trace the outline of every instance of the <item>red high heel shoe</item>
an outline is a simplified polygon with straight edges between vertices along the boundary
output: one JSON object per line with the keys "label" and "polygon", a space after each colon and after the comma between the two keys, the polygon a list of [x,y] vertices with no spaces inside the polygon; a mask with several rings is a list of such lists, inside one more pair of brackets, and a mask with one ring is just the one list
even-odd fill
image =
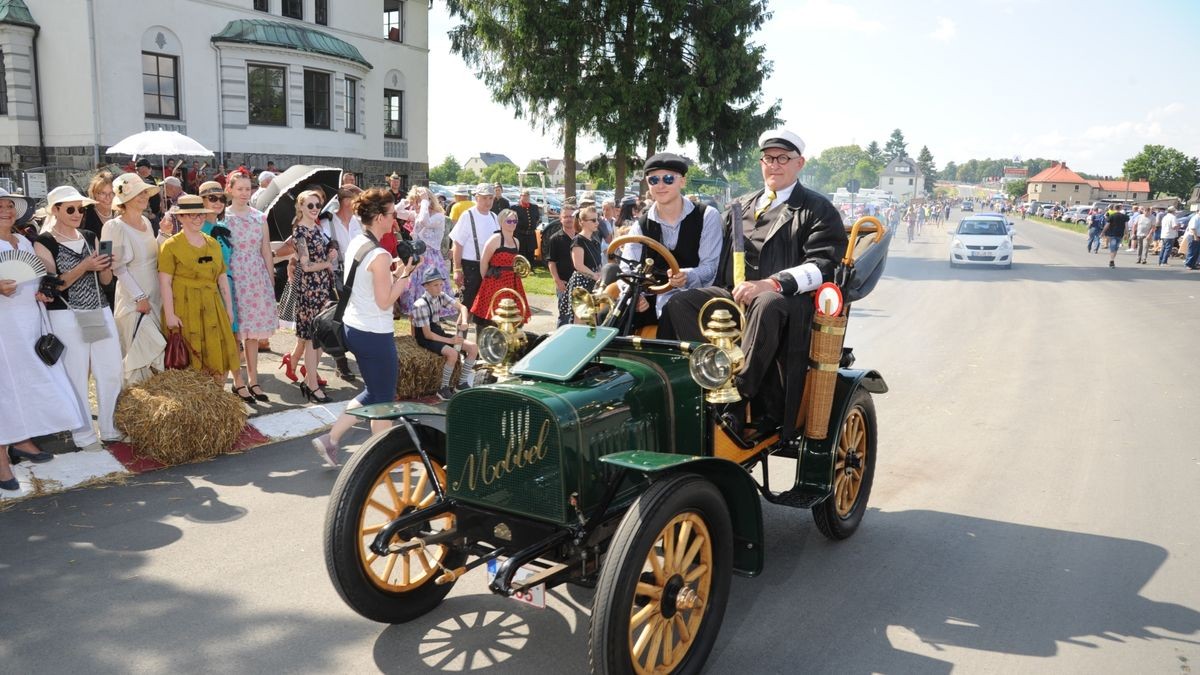
{"label": "red high heel shoe", "polygon": [[295,373],[290,354],[287,354],[283,356],[280,367],[285,369],[285,375],[291,382],[297,382],[299,379]]}
{"label": "red high heel shoe", "polygon": [[[318,383],[318,387],[324,387],[328,385],[328,382],[323,378],[318,375],[317,379]],[[300,367],[300,377],[306,377],[306,366],[302,365]]]}

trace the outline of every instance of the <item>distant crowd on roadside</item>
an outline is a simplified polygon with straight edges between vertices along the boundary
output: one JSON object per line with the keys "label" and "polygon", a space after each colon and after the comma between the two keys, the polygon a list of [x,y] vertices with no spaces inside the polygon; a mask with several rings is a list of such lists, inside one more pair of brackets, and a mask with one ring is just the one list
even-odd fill
{"label": "distant crowd on roadside", "polygon": [[1094,208],[1089,210],[1087,249],[1088,253],[1099,253],[1104,239],[1109,255],[1109,267],[1115,267],[1116,256],[1122,246],[1137,256],[1137,264],[1147,264],[1150,257],[1156,257],[1158,266],[1167,266],[1172,257],[1184,256],[1184,266],[1191,270],[1200,269],[1200,218],[1194,213],[1180,214],[1174,206],[1163,208],[1134,206],[1127,208],[1121,204],[1113,204],[1104,209]]}

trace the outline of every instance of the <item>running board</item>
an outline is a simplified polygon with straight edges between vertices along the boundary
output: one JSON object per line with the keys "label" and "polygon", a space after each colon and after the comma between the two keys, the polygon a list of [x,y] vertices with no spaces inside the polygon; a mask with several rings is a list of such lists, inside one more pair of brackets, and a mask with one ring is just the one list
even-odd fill
{"label": "running board", "polygon": [[783,506],[800,509],[807,509],[813,507],[825,498],[822,496],[816,496],[805,493],[799,489],[793,488],[794,489],[778,493],[773,493],[763,489],[763,495],[769,502]]}

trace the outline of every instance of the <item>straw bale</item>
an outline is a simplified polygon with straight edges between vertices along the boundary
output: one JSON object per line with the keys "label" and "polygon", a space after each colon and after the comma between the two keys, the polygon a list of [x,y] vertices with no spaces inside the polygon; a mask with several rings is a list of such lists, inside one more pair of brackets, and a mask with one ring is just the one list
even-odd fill
{"label": "straw bale", "polygon": [[209,375],[189,370],[167,370],[124,390],[118,402],[115,418],[117,428],[128,435],[137,453],[166,465],[172,465],[208,459],[231,449],[246,425],[247,417],[243,403],[236,396],[217,385]]}
{"label": "straw bale", "polygon": [[417,398],[436,392],[440,385],[444,359],[417,344],[412,336],[397,336],[395,339],[398,359],[397,398],[401,400]]}

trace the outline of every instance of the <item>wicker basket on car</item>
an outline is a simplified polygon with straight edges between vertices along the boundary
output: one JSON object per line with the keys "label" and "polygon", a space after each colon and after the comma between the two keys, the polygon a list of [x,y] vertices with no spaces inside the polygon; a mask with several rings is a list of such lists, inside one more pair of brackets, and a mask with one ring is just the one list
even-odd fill
{"label": "wicker basket on car", "polygon": [[808,401],[805,425],[805,435],[818,441],[827,437],[839,366],[848,318],[846,314],[831,316],[818,313],[813,323],[810,347],[810,362],[805,385],[805,397]]}

